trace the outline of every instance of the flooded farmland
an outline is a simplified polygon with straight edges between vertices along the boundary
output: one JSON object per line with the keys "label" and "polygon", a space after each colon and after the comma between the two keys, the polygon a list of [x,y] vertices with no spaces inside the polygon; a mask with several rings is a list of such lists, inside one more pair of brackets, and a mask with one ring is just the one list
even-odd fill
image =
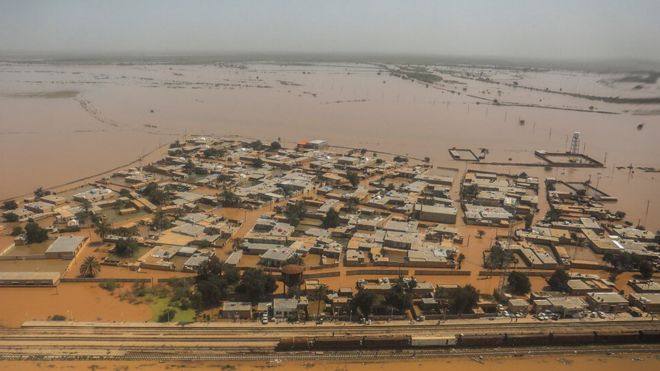
{"label": "flooded farmland", "polygon": [[[657,230],[660,226],[660,192],[656,191],[660,165],[660,148],[656,143],[660,133],[660,104],[643,100],[660,96],[659,84],[631,84],[620,74],[602,75],[583,72],[436,66],[427,69],[442,79],[429,84],[392,75],[400,66],[361,64],[176,64],[64,64],[2,63],[0,69],[0,172],[3,176],[0,199],[28,193],[39,186],[50,187],[124,165],[185,134],[239,135],[292,143],[304,138],[323,138],[336,145],[368,148],[420,157],[429,156],[435,165],[460,169],[477,167],[511,174],[524,171],[531,175],[573,181],[587,181],[620,200],[611,209],[626,211],[629,220]],[[573,131],[581,132],[581,150],[606,166],[594,169],[556,168],[547,170],[542,166],[513,166],[506,163],[540,163],[533,150],[567,151]],[[447,151],[451,147],[489,150],[485,162],[498,162],[506,165],[476,165],[452,160]],[[622,97],[631,101],[602,101],[598,97]]]}

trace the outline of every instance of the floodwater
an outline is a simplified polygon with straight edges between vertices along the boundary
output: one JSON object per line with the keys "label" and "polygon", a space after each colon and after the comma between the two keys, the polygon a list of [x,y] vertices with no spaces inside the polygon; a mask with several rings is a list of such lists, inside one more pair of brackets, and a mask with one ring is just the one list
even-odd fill
{"label": "floodwater", "polygon": [[423,360],[393,361],[388,360],[386,364],[379,362],[345,362],[325,361],[321,362],[309,361],[283,362],[278,365],[272,362],[183,362],[125,361],[33,361],[29,362],[7,361],[0,361],[0,368],[27,370],[79,370],[102,369],[127,370],[158,370],[177,369],[250,371],[267,369],[278,370],[356,371],[367,371],[397,369],[428,371],[442,369],[449,369],[467,371],[508,371],[512,369],[532,369],[541,371],[584,370],[596,368],[600,371],[616,371],[630,368],[632,366],[641,369],[656,369],[660,364],[657,354],[619,354],[609,355],[595,354],[593,355],[529,356],[518,358],[509,357],[474,359],[462,357]]}
{"label": "floodwater", "polygon": [[[466,164],[450,160],[448,147],[489,148],[487,161],[541,162],[532,155],[534,150],[566,151],[571,133],[581,131],[583,151],[599,161],[606,161],[606,169],[555,169],[547,171],[540,167],[468,165],[508,173],[526,172],[533,175],[576,181],[588,180],[620,201],[609,208],[626,211],[630,220],[656,230],[660,227],[660,193],[657,186],[660,173],[614,168],[620,166],[660,168],[660,106],[607,103],[542,91],[546,88],[587,95],[634,97],[660,97],[659,84],[644,85],[643,89],[635,89],[628,83],[614,83],[617,76],[563,71],[527,72],[502,69],[473,69],[465,67],[437,67],[444,81],[431,86],[389,75],[380,66],[352,64],[279,65],[275,64],[216,65],[100,65],[0,63],[0,175],[0,199],[28,193],[39,186],[51,187],[123,165],[167,142],[187,134],[239,135],[292,143],[305,138],[328,139],[332,144],[367,148],[431,158],[434,164],[465,170]],[[466,78],[466,72],[482,74],[490,80],[482,81]],[[496,98],[501,104],[490,103]]]}

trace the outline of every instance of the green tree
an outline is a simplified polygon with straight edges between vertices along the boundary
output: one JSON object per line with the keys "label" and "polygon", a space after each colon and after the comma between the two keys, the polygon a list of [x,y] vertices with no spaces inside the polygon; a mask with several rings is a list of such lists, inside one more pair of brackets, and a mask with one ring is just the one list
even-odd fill
{"label": "green tree", "polygon": [[51,192],[43,189],[42,187],[38,187],[34,192],[34,195],[38,198],[46,196],[51,194]]}
{"label": "green tree", "polygon": [[262,271],[257,269],[253,268],[246,270],[239,284],[236,289],[236,292],[240,294],[248,300],[254,303],[268,299],[276,289],[277,285],[275,279],[271,276],[266,274]]}
{"label": "green tree", "polygon": [[4,218],[7,222],[17,222],[19,218],[18,215],[12,212],[7,213],[3,214]]}
{"label": "green tree", "polygon": [[471,285],[469,284],[463,287],[459,287],[454,295],[450,309],[454,313],[458,314],[469,313],[476,305],[478,301],[479,295],[479,291]]}
{"label": "green tree", "polygon": [[357,172],[353,171],[348,171],[347,174],[346,178],[347,178],[352,186],[352,187],[356,188],[359,184],[360,182],[360,178]]}
{"label": "green tree", "polygon": [[374,306],[376,302],[376,295],[370,292],[363,290],[359,290],[350,303],[352,310],[358,310],[362,316],[366,317],[371,315]]}
{"label": "green tree", "polygon": [[253,165],[256,168],[262,168],[265,164],[265,162],[259,157],[258,157],[254,160]]}
{"label": "green tree", "polygon": [[24,231],[22,227],[20,226],[14,226],[11,233],[11,236],[17,236],[21,235]]}
{"label": "green tree", "polygon": [[531,290],[531,284],[528,275],[524,273],[516,271],[514,271],[509,274],[508,279],[509,288],[513,294],[520,295],[528,294]]}
{"label": "green tree", "polygon": [[228,285],[226,281],[217,276],[213,276],[208,279],[197,282],[196,290],[199,295],[203,308],[213,307],[218,305],[227,297],[228,291]]}
{"label": "green tree", "polygon": [[219,305],[222,300],[226,299],[230,291],[230,286],[238,280],[238,272],[221,263],[217,256],[212,255],[208,260],[202,263],[198,269],[196,279],[196,290],[202,307],[211,307]]}
{"label": "green tree", "polygon": [[276,151],[281,149],[282,148],[281,144],[277,141],[272,141],[270,145],[270,150],[272,151]]}
{"label": "green tree", "polygon": [[348,212],[351,212],[352,213],[357,211],[358,210],[359,200],[353,196],[346,201],[345,206],[347,208]]}
{"label": "green tree", "polygon": [[101,239],[103,239],[110,233],[111,229],[110,225],[103,218],[99,218],[96,220],[95,227],[95,232],[98,234]]}
{"label": "green tree", "polygon": [[236,208],[241,206],[241,201],[240,197],[227,188],[224,188],[222,193],[221,196],[221,202],[224,207]]}
{"label": "green tree", "polygon": [[142,189],[140,193],[146,197],[149,201],[156,205],[160,206],[165,204],[173,198],[172,193],[166,190],[161,188],[157,183],[151,182]]}
{"label": "green tree", "polygon": [[116,243],[113,251],[115,255],[122,257],[132,257],[137,249],[137,242],[132,239],[119,239]]}
{"label": "green tree", "polygon": [[334,228],[340,225],[340,219],[339,214],[335,209],[331,208],[327,211],[327,212],[322,221],[322,226],[325,228]]}
{"label": "green tree", "polygon": [[568,283],[570,277],[566,271],[562,269],[557,269],[552,275],[547,282],[553,291],[560,291],[565,292],[569,290]]}
{"label": "green tree", "polygon": [[210,158],[219,157],[223,157],[226,153],[226,151],[222,149],[212,148],[211,148],[204,150],[204,152],[203,153],[205,157]]}
{"label": "green tree", "polygon": [[477,184],[467,184],[469,185],[465,185],[462,189],[462,197],[466,199],[470,199],[475,198],[479,191]]}
{"label": "green tree", "polygon": [[561,214],[559,210],[554,208],[551,208],[546,214],[545,219],[549,221],[556,221],[560,219]]}
{"label": "green tree", "polygon": [[166,308],[159,316],[158,318],[158,322],[169,322],[173,320],[177,313],[175,309],[171,308]]}
{"label": "green tree", "polygon": [[406,309],[410,309],[412,307],[413,295],[413,291],[416,286],[416,281],[413,279],[409,280],[405,280],[401,277],[399,277],[390,290],[386,293],[385,298],[386,303],[403,313]]}
{"label": "green tree", "polygon": [[15,200],[8,200],[3,203],[3,208],[6,210],[13,210],[17,208],[18,206]]}
{"label": "green tree", "polygon": [[642,277],[647,280],[652,278],[654,273],[654,268],[653,264],[649,261],[643,261],[639,266],[639,271]]}
{"label": "green tree", "polygon": [[37,243],[45,242],[48,238],[48,231],[40,227],[36,222],[30,222],[25,225],[26,239],[28,244]]}
{"label": "green tree", "polygon": [[295,254],[288,259],[286,261],[287,264],[299,265],[303,265],[304,264],[304,260],[303,259],[300,255],[296,254]]}
{"label": "green tree", "polygon": [[164,212],[159,210],[154,215],[152,219],[152,225],[153,229],[158,230],[162,230],[170,228],[174,225],[173,224]]}
{"label": "green tree", "polygon": [[328,293],[328,289],[327,285],[321,283],[317,292],[317,299],[319,302],[317,306],[317,318],[321,317],[320,316],[321,308],[321,303],[325,303],[326,297]]}
{"label": "green tree", "polygon": [[259,151],[263,150],[265,146],[260,140],[256,140],[248,144],[248,147],[253,149]]}
{"label": "green tree", "polygon": [[459,269],[461,269],[462,265],[462,263],[465,259],[465,255],[462,253],[460,253],[457,258],[458,268]]}
{"label": "green tree", "polygon": [[502,269],[508,267],[513,260],[513,256],[510,250],[503,248],[499,243],[495,243],[491,249],[484,262],[484,267],[490,269]]}
{"label": "green tree", "polygon": [[79,271],[81,277],[86,278],[91,278],[96,276],[100,272],[101,268],[99,261],[93,256],[87,256],[82,263]]}
{"label": "green tree", "polygon": [[305,211],[305,204],[303,200],[299,200],[292,203],[288,203],[285,209],[284,214],[286,216],[288,223],[292,225],[297,226],[304,215]]}

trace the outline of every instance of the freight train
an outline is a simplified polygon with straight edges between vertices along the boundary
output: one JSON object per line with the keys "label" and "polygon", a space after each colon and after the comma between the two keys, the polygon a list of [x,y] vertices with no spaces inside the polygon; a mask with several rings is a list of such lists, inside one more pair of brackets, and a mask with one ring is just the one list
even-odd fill
{"label": "freight train", "polygon": [[408,335],[334,336],[304,337],[289,337],[280,339],[276,349],[280,351],[299,351],[312,350],[316,351],[327,350],[359,350],[424,348],[428,349],[454,347],[497,347],[573,345],[610,344],[654,343],[660,343],[660,330],[624,331],[604,331],[572,332],[479,334],[461,334],[453,336],[412,336]]}

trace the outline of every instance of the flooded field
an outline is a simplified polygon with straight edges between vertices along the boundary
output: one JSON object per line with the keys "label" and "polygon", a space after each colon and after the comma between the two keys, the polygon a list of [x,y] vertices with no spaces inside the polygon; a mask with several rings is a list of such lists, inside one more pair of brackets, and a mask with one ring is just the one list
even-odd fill
{"label": "flooded field", "polygon": [[[425,360],[387,361],[387,369],[401,369],[427,371],[448,368],[467,371],[507,371],[513,369],[534,369],[540,371],[583,370],[597,368],[602,371],[616,371],[633,366],[652,369],[660,365],[660,361],[657,355],[641,354],[626,354],[604,355],[589,355],[539,356],[488,358],[474,360],[466,357],[459,357]],[[27,363],[26,362],[0,361],[0,368],[28,370],[93,370],[100,369],[123,370],[174,370],[178,369],[250,371],[267,369],[280,370],[356,371],[382,370],[385,365],[381,362],[345,362],[325,361],[321,362],[309,361],[284,362],[276,366],[263,362],[188,362],[122,361],[43,361]]]}
{"label": "flooded field", "polygon": [[[619,82],[623,74],[603,75],[573,71],[538,71],[440,66],[429,69],[443,79],[430,85],[390,75],[385,66],[358,64],[309,64],[287,65],[270,64],[144,65],[52,65],[0,63],[0,174],[5,174],[0,191],[0,199],[27,193],[39,186],[50,187],[126,164],[162,145],[186,134],[240,135],[293,142],[305,138],[323,138],[335,145],[362,147],[420,157],[429,156],[435,165],[463,169],[476,167],[511,173],[524,171],[531,175],[573,181],[591,180],[600,189],[620,200],[610,208],[625,211],[630,220],[656,230],[660,227],[660,194],[657,190],[659,173],[637,168],[660,168],[660,104],[602,102],[597,97],[652,98],[660,96],[660,85]],[[583,152],[606,165],[604,169],[546,169],[542,166],[501,166],[470,164],[450,159],[448,148],[488,148],[485,162],[540,163],[533,150],[567,151],[573,131],[581,132]]]}
{"label": "flooded field", "polygon": [[118,300],[116,292],[114,295],[103,289],[96,283],[67,283],[55,288],[2,288],[2,302],[6,304],[0,310],[0,327],[18,327],[24,322],[30,320],[44,320],[54,315],[61,315],[76,321],[145,321],[151,319],[152,312],[148,305],[140,304],[131,304],[126,301]]}

